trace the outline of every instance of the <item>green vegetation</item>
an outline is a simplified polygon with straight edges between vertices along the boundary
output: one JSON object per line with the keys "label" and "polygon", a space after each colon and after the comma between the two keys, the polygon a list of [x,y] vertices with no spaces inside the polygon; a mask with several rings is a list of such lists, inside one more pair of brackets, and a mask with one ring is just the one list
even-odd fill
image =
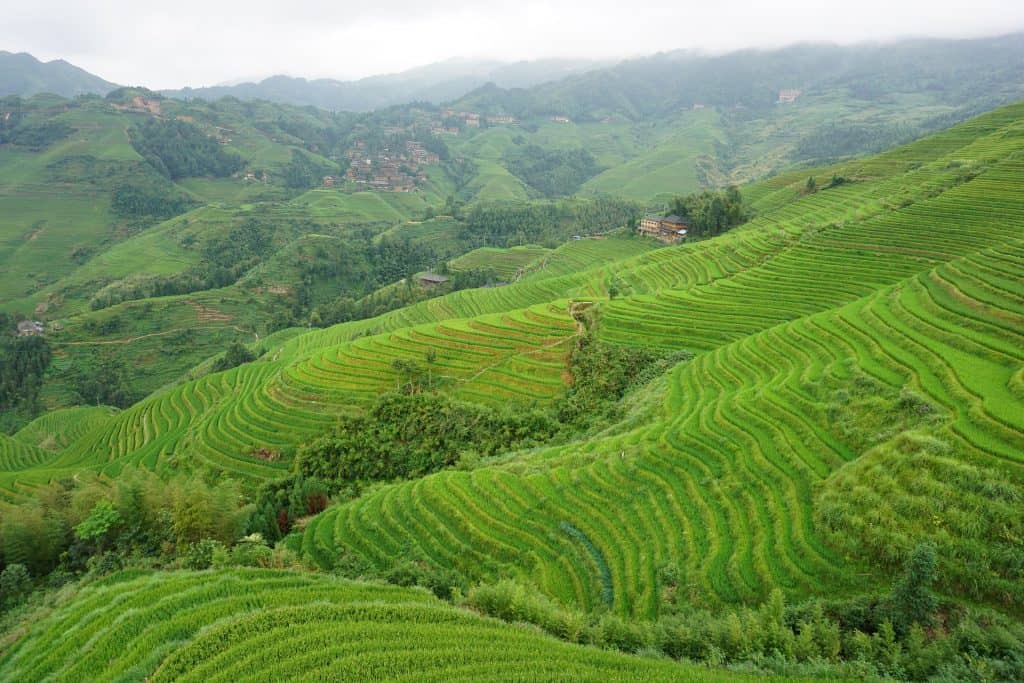
{"label": "green vegetation", "polygon": [[[64,116],[77,132],[42,153],[3,148],[0,165],[17,173],[3,224],[22,231],[0,244],[1,284],[18,294],[3,306],[47,319],[45,335],[8,375],[18,407],[0,444],[0,595],[22,635],[0,658],[0,678],[148,677],[235,673],[291,628],[335,644],[351,620],[379,638],[384,620],[398,630],[383,652],[394,653],[409,629],[433,644],[482,624],[576,653],[580,644],[736,668],[761,675],[884,676],[907,680],[1020,679],[1022,662],[1024,441],[1024,294],[1020,275],[1024,259],[1024,105],[1012,105],[878,156],[788,171],[741,189],[695,192],[677,185],[663,206],[687,216],[702,239],[665,248],[620,230],[642,206],[619,198],[489,202],[473,182],[497,190],[508,148],[545,135],[571,150],[589,135],[552,122],[520,133],[499,126],[452,137],[449,163],[479,164],[477,180],[461,179],[438,165],[416,193],[365,193],[325,187],[296,195],[281,175],[298,153],[318,164],[344,146],[354,120],[256,103],[197,105],[142,99],[143,105],[188,113],[204,136],[221,116],[239,116],[226,147],[277,181],[230,179],[248,187],[223,205],[206,204],[165,220],[113,216],[113,182],[79,186],[45,218],[24,199],[40,178],[69,178],[73,168],[112,171],[111,179],[145,166],[116,124],[141,116],[135,93],[32,116]],[[410,590],[444,618],[401,621],[382,604],[344,610],[344,599],[243,598],[243,584],[279,574],[222,570],[234,566],[290,568],[301,561],[321,572],[427,588],[450,605]],[[80,202],[102,207],[78,256],[40,276],[49,248],[67,249],[68,220]],[[216,569],[201,575],[135,572],[35,598],[25,593],[126,567]],[[97,163],[71,161],[56,172],[39,155],[65,158],[81,132]],[[223,185],[158,180],[191,196],[232,196]],[[570,644],[459,611],[461,605],[509,621],[527,621]],[[353,587],[322,576],[286,572],[286,584]],[[678,664],[602,653],[625,666],[656,666],[680,676]],[[609,131],[596,163],[632,155]],[[58,411],[28,422],[46,408],[86,403],[124,407]],[[419,285],[416,275],[446,268],[451,282]],[[96,612],[93,590],[126,611]],[[416,116],[401,107],[373,123]],[[32,624],[33,604],[56,608]],[[296,635],[281,652],[308,651]]]}
{"label": "green vegetation", "polygon": [[579,189],[582,184],[602,170],[593,156],[586,149],[564,150],[547,150],[537,145],[527,145],[506,151],[505,162],[509,170],[525,183],[545,197],[550,198],[573,194]]}
{"label": "green vegetation", "polygon": [[296,458],[296,468],[305,476],[350,483],[354,482],[419,477],[457,463],[494,455],[547,439],[554,435],[557,423],[541,411],[512,408],[503,410],[452,400],[427,392],[433,382],[431,364],[429,358],[425,367],[416,366],[406,370],[406,394],[384,395],[373,404],[365,414],[341,418],[332,432],[299,449]]}
{"label": "green vegetation", "polygon": [[672,213],[690,222],[688,232],[697,237],[707,237],[721,234],[731,228],[746,222],[749,218],[743,204],[742,198],[737,188],[731,187],[724,192],[705,191],[701,193],[674,199],[670,206]]}
{"label": "green vegetation", "polygon": [[244,163],[239,156],[227,152],[211,137],[204,134],[194,126],[182,120],[164,121],[146,118],[130,131],[130,140],[136,151],[160,173],[172,179],[199,176],[225,177],[238,170]]}
{"label": "green vegetation", "polygon": [[721,681],[748,680],[743,676],[567,644],[525,628],[509,625],[443,604],[422,591],[347,581],[295,572],[235,569],[210,572],[127,572],[96,581],[66,596],[52,613],[38,622],[0,659],[0,678],[28,681],[52,677],[62,680],[107,680],[116,677],[151,681],[280,680],[305,677],[334,680],[379,679],[401,676],[413,680],[522,680]]}

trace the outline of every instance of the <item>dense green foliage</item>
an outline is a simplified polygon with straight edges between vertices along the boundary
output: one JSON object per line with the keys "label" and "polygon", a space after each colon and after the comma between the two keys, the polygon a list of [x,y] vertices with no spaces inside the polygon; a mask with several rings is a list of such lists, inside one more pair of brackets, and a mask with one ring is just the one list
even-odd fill
{"label": "dense green foliage", "polygon": [[610,199],[599,199],[591,202],[579,203],[568,202],[504,203],[483,203],[473,206],[467,214],[459,236],[469,246],[493,246],[506,247],[529,244],[556,245],[577,234],[601,233],[623,225],[640,212],[640,207],[632,203]]}
{"label": "dense green foliage", "polygon": [[155,219],[164,219],[183,212],[195,204],[188,197],[167,186],[142,179],[137,179],[118,184],[114,189],[112,195],[112,208],[118,215],[126,217],[149,217]]}
{"label": "dense green foliage", "polygon": [[458,401],[427,391],[434,381],[430,359],[425,366],[406,367],[401,379],[408,393],[387,394],[379,398],[364,415],[343,416],[330,434],[316,439],[298,450],[295,467],[306,476],[345,482],[386,480],[421,476],[464,460],[489,456],[543,441],[555,433],[557,424],[542,411],[516,408],[499,409]]}
{"label": "dense green foliage", "polygon": [[38,401],[44,375],[52,360],[52,352],[46,340],[42,336],[18,337],[14,335],[15,321],[8,316],[0,314],[0,412],[5,416],[0,421],[0,431],[7,431],[13,424],[7,422],[7,418],[14,419],[16,414],[34,414],[38,408]]}
{"label": "dense green foliage", "polygon": [[49,120],[38,122],[24,122],[14,126],[0,126],[0,144],[10,144],[20,146],[33,151],[40,151],[49,147],[54,143],[67,137],[74,131],[72,127],[62,122]]}
{"label": "dense green foliage", "polygon": [[242,168],[243,162],[240,157],[223,149],[214,138],[205,134],[194,125],[178,119],[172,120],[144,119],[131,132],[130,138],[135,150],[163,175],[173,179],[200,176],[225,177]]}
{"label": "dense green foliage", "polygon": [[213,363],[212,370],[215,372],[221,372],[255,360],[256,354],[243,345],[237,342],[233,342],[226,350],[224,354]]}
{"label": "dense green foliage", "polygon": [[684,197],[675,198],[671,204],[671,212],[689,221],[690,225],[689,232],[695,237],[708,237],[721,234],[727,230],[744,222],[750,218],[737,188],[731,187],[724,191],[706,191]]}
{"label": "dense green foliage", "polygon": [[242,505],[236,483],[227,480],[211,485],[197,478],[178,477],[167,481],[145,470],[125,470],[113,481],[85,477],[55,482],[37,491],[32,502],[5,511],[0,524],[0,565],[21,564],[36,578],[55,571],[60,575],[72,574],[99,566],[111,569],[134,558],[173,558],[186,553],[190,547],[206,539],[230,545],[240,537],[248,522],[250,510]]}
{"label": "dense green foliage", "polygon": [[590,152],[585,149],[546,149],[538,145],[527,145],[520,147],[514,147],[506,153],[505,162],[510,171],[543,196],[551,198],[573,194],[589,179],[603,170]]}

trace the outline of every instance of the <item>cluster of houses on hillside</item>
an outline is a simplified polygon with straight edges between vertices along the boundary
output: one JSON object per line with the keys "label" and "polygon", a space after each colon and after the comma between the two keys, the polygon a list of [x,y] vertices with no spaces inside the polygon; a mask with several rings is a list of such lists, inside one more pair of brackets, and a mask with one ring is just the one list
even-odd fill
{"label": "cluster of houses on hillside", "polygon": [[665,217],[651,214],[643,216],[638,226],[637,230],[640,235],[656,238],[663,242],[672,244],[681,242],[687,238],[690,225],[686,219],[675,215]]}
{"label": "cluster of houses on hillside", "polygon": [[31,320],[22,320],[17,325],[17,336],[21,337],[40,336],[44,334],[44,325],[41,321]]}
{"label": "cluster of houses on hillside", "polygon": [[[351,162],[346,174],[346,180],[378,190],[405,192],[413,191],[418,183],[426,179],[425,166],[438,164],[440,160],[438,155],[425,149],[421,143],[413,140],[406,140],[401,150],[392,150],[389,145],[374,153],[368,151],[364,142],[358,141],[344,154]],[[334,186],[334,178],[329,176],[324,178],[324,186]]]}

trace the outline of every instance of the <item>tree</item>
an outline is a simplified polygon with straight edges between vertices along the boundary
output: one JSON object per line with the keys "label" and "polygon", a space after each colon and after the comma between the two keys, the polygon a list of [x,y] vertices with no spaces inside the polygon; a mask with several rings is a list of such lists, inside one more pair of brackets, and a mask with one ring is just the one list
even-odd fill
{"label": "tree", "polygon": [[85,520],[75,527],[75,534],[78,539],[96,546],[98,550],[102,551],[115,528],[121,524],[121,517],[111,501],[105,499],[98,502]]}
{"label": "tree", "polygon": [[890,599],[894,617],[894,624],[904,633],[914,624],[928,625],[937,606],[937,599],[931,588],[936,578],[937,566],[935,544],[928,542],[917,544],[912,552],[905,566],[903,574],[893,588]]}
{"label": "tree", "polygon": [[810,176],[807,181],[805,188],[805,191],[810,194],[816,192],[817,188],[817,184],[815,178],[812,176]]}
{"label": "tree", "polygon": [[224,356],[218,359],[213,366],[213,372],[219,372],[224,371],[255,360],[256,354],[251,351],[239,342],[235,341],[230,344],[226,350]]}
{"label": "tree", "polygon": [[15,606],[21,603],[27,595],[31,587],[31,578],[27,569],[22,563],[12,563],[6,567],[0,575],[0,602],[6,609]]}

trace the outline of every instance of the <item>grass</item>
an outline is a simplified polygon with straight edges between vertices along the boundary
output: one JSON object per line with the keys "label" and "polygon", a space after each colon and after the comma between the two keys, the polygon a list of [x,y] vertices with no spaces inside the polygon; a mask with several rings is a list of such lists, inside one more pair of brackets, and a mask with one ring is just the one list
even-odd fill
{"label": "grass", "polygon": [[23,681],[56,680],[240,681],[245,680],[440,680],[709,681],[749,680],[743,676],[660,660],[640,658],[562,642],[526,627],[510,625],[450,606],[421,591],[337,580],[326,576],[283,571],[237,569],[202,572],[125,572],[88,585],[63,599],[0,656],[0,678]]}

